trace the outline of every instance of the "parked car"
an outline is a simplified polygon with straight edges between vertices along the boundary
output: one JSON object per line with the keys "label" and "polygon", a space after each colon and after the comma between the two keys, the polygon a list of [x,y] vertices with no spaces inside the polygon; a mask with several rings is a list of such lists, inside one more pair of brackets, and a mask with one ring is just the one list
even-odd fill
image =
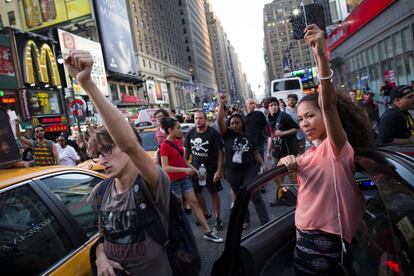
{"label": "parked car", "polygon": [[0,266],[2,275],[91,275],[91,270],[89,262],[89,250],[98,236],[97,215],[86,201],[94,186],[104,179],[105,175],[89,170],[72,167],[54,166],[4,170],[0,170]]}
{"label": "parked car", "polygon": [[[414,159],[408,155],[383,149],[379,149],[374,151],[358,153],[356,157],[357,169],[356,180],[364,195],[367,205],[363,219],[349,249],[344,267],[343,275],[414,275]],[[212,276],[235,275],[250,275],[254,276],[279,275],[294,275],[293,262],[293,253],[295,245],[295,226],[294,219],[295,207],[286,208],[284,213],[265,225],[256,229],[245,235],[242,229],[243,225],[243,216],[249,203],[251,193],[261,189],[276,176],[288,173],[287,169],[282,166],[270,170],[259,176],[250,185],[242,187],[238,195],[231,214],[224,251],[215,263],[212,270]]]}

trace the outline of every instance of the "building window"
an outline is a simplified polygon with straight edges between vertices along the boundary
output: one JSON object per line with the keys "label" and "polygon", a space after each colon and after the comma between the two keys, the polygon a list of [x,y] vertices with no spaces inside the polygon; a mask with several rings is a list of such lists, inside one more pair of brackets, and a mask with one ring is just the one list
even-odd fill
{"label": "building window", "polygon": [[11,12],[8,12],[9,25],[13,26],[16,25],[16,20],[15,16],[14,11],[9,11]]}
{"label": "building window", "polygon": [[0,26],[3,26],[3,22],[1,14],[0,17]]}
{"label": "building window", "polygon": [[119,101],[118,91],[117,89],[117,85],[113,83],[110,83],[110,89],[111,93],[112,101]]}
{"label": "building window", "polygon": [[135,3],[132,3],[133,11],[136,12],[136,7]]}

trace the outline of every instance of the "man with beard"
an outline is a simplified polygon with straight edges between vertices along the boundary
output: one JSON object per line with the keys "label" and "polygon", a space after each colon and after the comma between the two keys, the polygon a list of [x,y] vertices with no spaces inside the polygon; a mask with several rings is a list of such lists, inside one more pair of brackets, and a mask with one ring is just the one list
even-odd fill
{"label": "man with beard", "polygon": [[16,120],[16,135],[21,143],[28,147],[33,149],[34,161],[34,166],[50,166],[59,164],[59,155],[55,145],[52,141],[45,139],[45,133],[44,128],[40,125],[33,127],[33,133],[36,140],[27,139],[21,134],[19,126],[19,120]]}
{"label": "man with beard", "polygon": [[[215,223],[215,230],[219,231],[223,229],[223,225],[221,220],[220,203],[220,198],[218,192],[223,189],[221,184],[221,180],[223,164],[223,145],[222,140],[218,132],[207,124],[207,119],[206,114],[202,111],[198,111],[194,113],[195,126],[187,135],[184,143],[185,151],[185,156],[187,160],[191,157],[191,164],[198,170],[203,163],[206,169],[206,186],[211,196],[212,202],[212,206],[214,210],[216,220]],[[207,219],[211,217],[211,215],[206,206],[205,198],[202,193],[203,186],[199,185],[198,177],[191,177],[198,202],[202,209],[204,214]]]}

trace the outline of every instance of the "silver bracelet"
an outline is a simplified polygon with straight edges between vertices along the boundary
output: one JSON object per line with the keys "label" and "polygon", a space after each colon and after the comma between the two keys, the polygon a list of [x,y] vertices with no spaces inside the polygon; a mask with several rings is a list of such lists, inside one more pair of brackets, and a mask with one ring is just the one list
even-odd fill
{"label": "silver bracelet", "polygon": [[328,80],[333,78],[333,71],[334,70],[330,69],[331,74],[327,77],[322,77],[318,76],[319,80]]}

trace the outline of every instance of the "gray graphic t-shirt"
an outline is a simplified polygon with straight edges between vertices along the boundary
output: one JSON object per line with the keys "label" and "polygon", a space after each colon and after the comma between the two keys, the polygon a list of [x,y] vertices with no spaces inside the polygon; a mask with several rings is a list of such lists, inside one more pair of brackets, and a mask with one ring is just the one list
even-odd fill
{"label": "gray graphic t-shirt", "polygon": [[[139,214],[136,209],[133,187],[121,194],[116,193],[114,182],[112,182],[103,196],[101,206],[100,215],[100,229],[104,234],[105,239],[104,246],[106,255],[110,259],[120,263],[131,275],[172,275],[172,273],[165,249],[159,244],[151,238],[143,227]],[[159,168],[159,181],[156,192],[152,194],[153,203],[159,214],[162,223],[168,232],[168,215],[170,183],[167,175]],[[96,186],[90,196],[90,203],[96,210]]]}

